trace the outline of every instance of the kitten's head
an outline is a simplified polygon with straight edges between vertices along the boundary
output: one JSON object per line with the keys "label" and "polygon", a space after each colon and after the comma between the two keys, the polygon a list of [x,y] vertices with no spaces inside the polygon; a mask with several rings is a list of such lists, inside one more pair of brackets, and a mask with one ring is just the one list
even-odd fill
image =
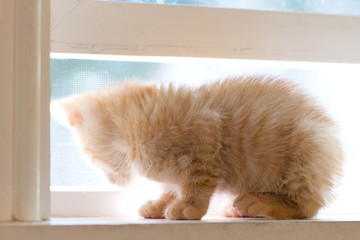
{"label": "kitten's head", "polygon": [[78,138],[83,151],[93,165],[102,171],[110,182],[117,185],[124,186],[131,182],[133,175],[133,168],[130,160],[127,156],[127,146],[118,124],[116,122],[118,119],[114,112],[116,112],[116,105],[108,102],[108,98],[100,94],[83,94],[51,102],[51,113],[62,123],[74,130]]}

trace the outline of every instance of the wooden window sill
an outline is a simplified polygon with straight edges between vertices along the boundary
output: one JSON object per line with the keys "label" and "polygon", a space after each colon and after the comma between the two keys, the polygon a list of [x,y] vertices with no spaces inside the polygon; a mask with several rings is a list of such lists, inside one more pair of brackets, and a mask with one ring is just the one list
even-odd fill
{"label": "wooden window sill", "polygon": [[154,239],[158,240],[167,239],[204,239],[208,240],[217,239],[227,240],[236,239],[244,239],[248,240],[255,239],[315,239],[319,240],[324,239],[328,240],[337,239],[358,239],[360,235],[360,216],[340,215],[342,216],[329,216],[308,220],[274,220],[243,218],[205,218],[201,221],[180,221],[158,220],[134,218],[54,218],[49,221],[41,222],[23,223],[17,222],[0,224],[0,239],[9,239],[13,240],[22,239],[32,239],[40,240],[45,239],[60,240],[67,239],[65,240],[119,239],[143,239],[150,240]]}

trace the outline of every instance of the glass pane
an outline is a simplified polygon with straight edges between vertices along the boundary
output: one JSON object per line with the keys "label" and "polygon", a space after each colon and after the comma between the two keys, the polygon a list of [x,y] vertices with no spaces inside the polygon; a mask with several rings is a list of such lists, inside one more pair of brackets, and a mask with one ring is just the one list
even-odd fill
{"label": "glass pane", "polygon": [[[56,99],[78,93],[94,90],[117,81],[127,81],[133,79],[156,82],[182,84],[193,86],[225,77],[247,74],[261,74],[281,76],[299,84],[318,99],[339,123],[341,131],[341,137],[346,156],[346,162],[344,178],[342,186],[338,189],[339,193],[338,200],[333,206],[333,210],[338,213],[360,213],[360,194],[353,190],[358,188],[357,184],[360,180],[358,172],[360,165],[360,149],[357,145],[360,141],[360,111],[358,107],[360,101],[359,88],[360,65],[321,64],[279,63],[259,61],[215,60],[187,59],[175,62],[143,62],[127,61],[79,59],[63,59],[51,58],[51,77],[52,99]],[[70,131],[55,120],[51,118],[51,186],[102,186],[106,185],[101,175],[94,171],[85,164],[80,155],[77,144],[74,140]]]}
{"label": "glass pane", "polygon": [[230,8],[241,9],[263,10],[270,11],[302,12],[328,14],[345,15],[360,15],[360,1],[356,0],[286,0],[214,0],[108,0],[111,1],[133,2],[142,3],[170,4],[183,5],[188,5],[208,7]]}

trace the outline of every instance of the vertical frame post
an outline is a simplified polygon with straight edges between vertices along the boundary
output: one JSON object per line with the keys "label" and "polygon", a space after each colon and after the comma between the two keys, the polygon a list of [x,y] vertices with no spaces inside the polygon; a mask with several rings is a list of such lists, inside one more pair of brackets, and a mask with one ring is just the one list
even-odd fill
{"label": "vertical frame post", "polygon": [[0,221],[18,220],[23,221],[38,221],[49,217],[49,127],[49,105],[50,83],[49,79],[50,19],[50,0],[0,0],[0,97],[0,108],[1,112],[0,125]]}
{"label": "vertical frame post", "polygon": [[14,1],[10,0],[0,0],[0,221],[10,221],[12,218],[12,180],[13,138],[13,123],[14,119],[13,112],[14,105],[13,90],[14,68],[13,64],[14,62],[14,16]]}
{"label": "vertical frame post", "polygon": [[37,221],[48,217],[49,201],[49,176],[49,148],[49,79],[49,43],[50,39],[49,32],[49,4],[48,0],[15,0],[15,13],[16,17],[15,26],[15,96],[14,157],[13,172],[14,176],[13,181],[13,218],[22,221]]}

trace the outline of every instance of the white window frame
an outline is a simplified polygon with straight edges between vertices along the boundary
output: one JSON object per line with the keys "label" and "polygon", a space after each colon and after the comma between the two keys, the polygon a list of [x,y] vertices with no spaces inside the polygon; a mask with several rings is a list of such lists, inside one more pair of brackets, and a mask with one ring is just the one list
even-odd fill
{"label": "white window frame", "polygon": [[[51,52],[58,53],[103,54],[129,56],[157,56],[216,58],[292,61],[348,63],[360,63],[359,48],[360,31],[356,31],[360,25],[360,17],[286,12],[278,12],[201,7],[121,2],[62,0],[52,0]],[[114,27],[103,27],[114,24]]]}
{"label": "white window frame", "polygon": [[9,221],[13,220],[26,221],[37,221],[49,218],[50,211],[49,170],[49,110],[50,82],[49,77],[50,27],[49,23],[50,17],[50,2],[39,0],[0,0],[0,7],[0,91],[0,108],[1,112],[0,127],[0,221]]}
{"label": "white window frame", "polygon": [[[202,7],[119,2],[60,0],[52,0],[51,52],[57,54],[71,53],[85,56],[94,54],[102,58],[106,55],[125,56],[124,59],[148,58],[149,59],[165,57],[191,57],[194,62],[199,58],[215,59],[231,61],[231,59],[264,60],[339,63],[360,63],[360,44],[360,31],[354,31],[358,26],[360,30],[360,17],[340,16],[317,14],[276,12]],[[52,192],[52,212],[54,216],[120,216],[127,216],[128,212],[123,214],[113,210],[119,208],[109,203],[121,202],[119,195],[126,196],[117,192],[106,191],[106,196],[113,196],[106,206],[88,208],[76,205],[62,204],[65,200],[80,199],[90,204],[103,197],[105,191],[87,190],[80,191],[56,189]],[[114,27],[103,27],[110,25]]]}
{"label": "white window frame", "polygon": [[[60,53],[97,54],[131,56],[187,57],[204,58],[270,60],[343,63],[360,64],[360,30],[360,17],[354,17],[299,13],[287,13],[233,9],[110,2],[83,0],[51,0],[51,52]],[[9,220],[36,221],[49,218],[49,114],[48,110],[49,98],[49,38],[50,0],[0,0],[0,21],[1,38],[0,71],[0,107],[2,115],[0,122],[1,132],[0,141],[0,220]],[[291,231],[293,239],[300,239],[308,234],[319,239],[333,239],[354,238],[360,235],[360,221],[272,221],[260,220],[254,223],[239,219],[229,221],[223,220],[216,224],[194,222],[178,223],[162,221],[145,221],[125,222],[96,220],[91,222],[57,221],[46,223],[28,225],[20,224],[0,224],[0,235],[19,240],[24,231],[31,237],[39,239],[54,238],[61,232],[61,238],[96,236],[100,235],[114,238],[120,234],[126,238],[143,236],[150,237],[179,239],[185,234],[190,239],[207,236],[211,239],[225,238],[234,239],[242,236],[251,239],[266,234],[271,239],[288,239],[283,231]],[[93,225],[92,230],[83,225]],[[111,28],[105,28],[110,24],[116,24]],[[14,232],[14,228],[23,230]],[[150,223],[137,225],[133,223]]]}

